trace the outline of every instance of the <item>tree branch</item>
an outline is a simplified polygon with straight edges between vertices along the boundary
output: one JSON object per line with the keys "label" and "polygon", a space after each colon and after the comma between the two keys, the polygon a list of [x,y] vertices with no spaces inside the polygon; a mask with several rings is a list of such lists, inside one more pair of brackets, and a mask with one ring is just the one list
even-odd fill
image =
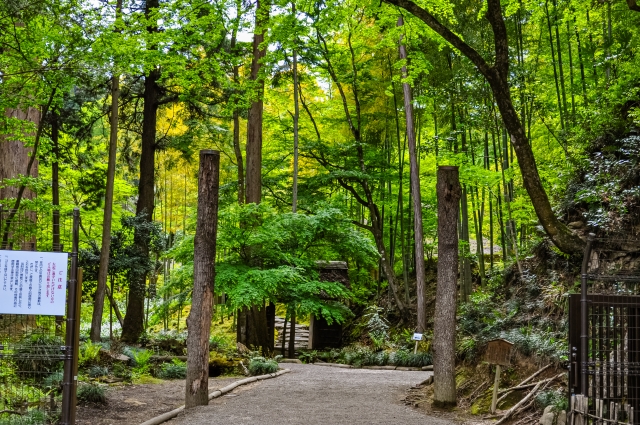
{"label": "tree branch", "polygon": [[410,0],[382,0],[388,3],[403,8],[417,17],[421,20],[474,63],[478,69],[483,75],[487,76],[491,74],[492,68],[480,54],[473,48],[462,40],[458,35],[454,33],[436,19],[433,15]]}
{"label": "tree branch", "polygon": [[507,81],[508,77],[509,65],[508,38],[506,26],[502,14],[500,0],[488,0],[488,10],[486,16],[492,27],[494,35],[494,42],[496,58],[494,67],[499,74],[500,72],[503,81]]}
{"label": "tree branch", "polygon": [[356,226],[364,229],[370,232],[373,232],[373,230],[372,226],[366,225],[359,222],[355,220],[350,221]]}
{"label": "tree branch", "polygon": [[353,122],[349,109],[347,100],[346,95],[343,89],[342,85],[338,79],[334,69],[332,65],[328,55],[329,53],[326,41],[320,33],[318,29],[316,29],[316,32],[319,43],[323,46],[322,54],[327,64],[327,69],[329,73],[331,78],[336,85],[339,91],[341,97],[346,118],[350,129],[356,141],[360,142],[360,133],[359,128],[356,128]]}

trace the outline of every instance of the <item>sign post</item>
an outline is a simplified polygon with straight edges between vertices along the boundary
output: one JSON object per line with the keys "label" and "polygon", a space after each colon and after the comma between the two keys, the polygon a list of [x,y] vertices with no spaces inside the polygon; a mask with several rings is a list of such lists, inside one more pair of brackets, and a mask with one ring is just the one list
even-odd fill
{"label": "sign post", "polygon": [[419,342],[420,341],[423,339],[423,334],[421,333],[414,333],[412,337],[412,340],[416,340],[415,341],[414,355],[415,353],[416,355]]}
{"label": "sign post", "polygon": [[489,341],[485,355],[485,361],[491,364],[495,364],[496,366],[491,409],[491,414],[495,414],[497,406],[497,397],[501,371],[501,366],[509,367],[510,363],[511,351],[513,344],[510,342],[503,339],[498,339]]}

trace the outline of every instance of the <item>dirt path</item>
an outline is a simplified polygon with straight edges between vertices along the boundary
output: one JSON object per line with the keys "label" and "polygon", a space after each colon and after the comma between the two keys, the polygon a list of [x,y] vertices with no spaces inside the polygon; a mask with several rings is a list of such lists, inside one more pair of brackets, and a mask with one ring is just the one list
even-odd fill
{"label": "dirt path", "polygon": [[402,402],[406,389],[425,380],[431,372],[387,371],[359,369],[346,369],[309,365],[285,364],[292,372],[283,376],[242,387],[213,401],[209,405],[189,410],[166,424],[171,425],[278,425],[282,424],[327,425],[347,424],[352,425],[392,425],[396,424],[411,425],[451,425],[455,423],[442,419],[429,417],[418,411],[406,406]]}
{"label": "dirt path", "polygon": [[[107,390],[107,405],[91,405],[79,404],[77,412],[76,425],[138,425],[154,417],[174,409],[184,404],[185,380],[176,380],[153,384],[127,385],[111,387]],[[210,378],[209,383],[210,392],[243,378],[237,377],[228,377]]]}

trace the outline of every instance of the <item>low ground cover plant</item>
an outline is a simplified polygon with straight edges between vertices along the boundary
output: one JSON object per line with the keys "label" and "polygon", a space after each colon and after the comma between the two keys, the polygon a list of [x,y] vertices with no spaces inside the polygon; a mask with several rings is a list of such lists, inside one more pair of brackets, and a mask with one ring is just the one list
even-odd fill
{"label": "low ground cover plant", "polygon": [[273,359],[267,359],[264,357],[254,357],[250,359],[250,360],[248,369],[251,375],[255,376],[258,375],[262,375],[276,372],[278,369],[278,363]]}

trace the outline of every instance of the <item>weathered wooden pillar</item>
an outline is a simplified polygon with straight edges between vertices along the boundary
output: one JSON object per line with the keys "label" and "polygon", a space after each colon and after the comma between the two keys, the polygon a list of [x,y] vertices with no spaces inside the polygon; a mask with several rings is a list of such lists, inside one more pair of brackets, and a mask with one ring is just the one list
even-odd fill
{"label": "weathered wooden pillar", "polygon": [[438,258],[436,299],[434,323],[433,352],[434,374],[434,406],[441,407],[451,407],[456,405],[455,362],[456,299],[457,291],[458,257],[458,239],[457,226],[459,215],[459,203],[461,195],[458,167],[454,166],[440,166],[437,173],[438,225]]}
{"label": "weathered wooden pillar", "polygon": [[208,404],[209,337],[212,317],[215,271],[216,240],[218,213],[219,175],[220,156],[218,151],[208,150],[201,150],[200,155],[200,162],[198,190],[197,224],[194,242],[194,284],[191,310],[187,320],[188,333],[187,342],[187,370],[185,398],[185,408]]}

